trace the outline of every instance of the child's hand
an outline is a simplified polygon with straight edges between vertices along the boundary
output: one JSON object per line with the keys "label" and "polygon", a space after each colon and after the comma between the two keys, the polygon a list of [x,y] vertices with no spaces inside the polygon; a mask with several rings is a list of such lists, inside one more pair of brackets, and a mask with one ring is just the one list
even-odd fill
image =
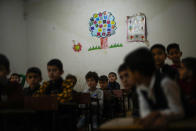
{"label": "child's hand", "polygon": [[160,115],[160,112],[153,112],[151,113],[147,116],[146,117],[139,120],[138,120],[136,124],[142,125],[144,128],[146,127],[150,128],[148,127],[151,126],[154,122]]}
{"label": "child's hand", "polygon": [[163,116],[160,116],[162,117],[158,117],[154,122],[153,121],[152,128],[156,128],[160,129],[161,128],[165,128],[167,126],[168,122],[167,118]]}

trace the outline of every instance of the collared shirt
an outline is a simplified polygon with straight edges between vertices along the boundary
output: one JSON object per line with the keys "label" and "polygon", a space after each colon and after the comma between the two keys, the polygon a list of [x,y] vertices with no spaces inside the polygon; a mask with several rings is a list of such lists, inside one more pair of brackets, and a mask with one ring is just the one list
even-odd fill
{"label": "collared shirt", "polygon": [[28,87],[23,89],[23,92],[25,96],[31,96],[35,93],[37,92],[35,91],[38,91],[40,87],[40,85],[38,85],[34,88]]}
{"label": "collared shirt", "polygon": [[[161,80],[160,88],[161,87],[168,103],[168,108],[166,109],[160,110],[161,114],[169,116],[170,115],[175,119],[176,117],[176,119],[184,116],[184,111],[182,105],[179,91],[179,87],[177,86],[176,82],[175,82],[170,79],[166,77]],[[138,84],[137,89],[139,104],[140,116],[143,118],[150,114],[152,112],[150,108],[150,106],[147,101],[142,94],[142,91],[145,91],[147,94],[148,98],[152,100],[154,102],[156,102],[155,96],[153,91],[155,83],[155,75],[153,75],[151,79],[150,85],[147,87],[144,85],[139,85]]]}
{"label": "collared shirt", "polygon": [[168,65],[169,64],[164,64],[159,70],[159,72],[164,74],[166,76],[172,79],[173,80],[179,79],[178,78],[179,74],[177,69],[173,67]]}
{"label": "collared shirt", "polygon": [[[88,89],[86,89],[82,92],[85,93],[90,93],[91,98],[98,98],[99,102],[99,103],[102,107],[103,103],[103,91],[101,89],[97,88],[95,89],[97,90],[92,91]],[[92,104],[93,104],[93,103],[92,102]]]}
{"label": "collared shirt", "polygon": [[120,84],[119,83],[115,81],[116,82],[110,83],[112,82],[109,82],[108,87],[109,90],[119,90],[120,88]]}

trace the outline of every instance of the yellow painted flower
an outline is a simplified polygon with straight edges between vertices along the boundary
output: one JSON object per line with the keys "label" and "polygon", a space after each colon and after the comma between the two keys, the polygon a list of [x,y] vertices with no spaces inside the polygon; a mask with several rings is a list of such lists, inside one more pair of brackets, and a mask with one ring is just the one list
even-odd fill
{"label": "yellow painted flower", "polygon": [[98,32],[102,32],[102,28],[98,28]]}
{"label": "yellow painted flower", "polygon": [[115,24],[115,21],[111,21],[111,24]]}
{"label": "yellow painted flower", "polygon": [[98,14],[94,14],[94,18],[97,18],[98,16]]}

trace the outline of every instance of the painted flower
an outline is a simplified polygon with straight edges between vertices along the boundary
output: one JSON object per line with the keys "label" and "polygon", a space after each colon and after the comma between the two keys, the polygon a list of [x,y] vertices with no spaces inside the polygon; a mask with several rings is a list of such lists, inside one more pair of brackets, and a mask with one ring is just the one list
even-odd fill
{"label": "painted flower", "polygon": [[82,48],[82,46],[79,42],[78,44],[74,44],[73,46],[73,50],[76,52],[80,52]]}

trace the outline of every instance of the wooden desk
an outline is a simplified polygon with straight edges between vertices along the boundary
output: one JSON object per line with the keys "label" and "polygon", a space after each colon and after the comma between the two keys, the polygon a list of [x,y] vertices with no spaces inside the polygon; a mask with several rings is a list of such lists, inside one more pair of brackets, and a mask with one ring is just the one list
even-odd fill
{"label": "wooden desk", "polygon": [[168,125],[169,129],[195,129],[196,131],[196,116],[191,118],[186,119],[173,122],[172,123]]}
{"label": "wooden desk", "polygon": [[[59,104],[56,98],[56,97],[47,96],[43,96],[41,97],[24,97],[23,101],[22,106],[15,108],[12,107],[14,106],[10,106],[10,102],[4,103],[0,103],[0,104],[3,108],[0,109],[0,119],[2,126],[0,126],[0,130],[2,131],[13,130],[33,130],[33,128],[36,130],[40,129],[43,130],[53,130],[53,131],[57,130],[58,126],[61,125],[57,122],[59,122],[63,123],[65,119],[73,123],[72,120],[73,122],[74,117],[71,117],[75,115],[76,115],[76,111],[78,106],[76,103],[71,103],[73,102],[63,104]],[[68,127],[72,127],[71,123]],[[33,127],[37,125],[36,129]],[[66,124],[69,125],[65,122],[64,125]],[[18,121],[18,124],[14,124],[17,123]]]}
{"label": "wooden desk", "polygon": [[[159,130],[159,129],[153,129],[143,128],[142,126],[133,124],[133,119],[131,118],[117,118],[119,119],[114,119],[108,122],[107,122],[100,126],[99,131],[125,131],[142,130]],[[196,117],[191,118],[187,119],[186,119],[173,122],[169,123],[168,128],[167,126],[166,130],[182,130],[187,131],[187,129],[196,130]],[[161,130],[163,129],[160,129],[160,131]]]}
{"label": "wooden desk", "polygon": [[0,112],[0,122],[1,120],[0,125],[1,123],[0,130],[2,131],[13,130],[17,130],[18,128],[22,130],[23,129],[27,130],[31,130],[32,128],[32,123],[31,123],[33,118],[36,113],[34,110],[18,109],[1,109]]}
{"label": "wooden desk", "polygon": [[139,125],[135,125],[133,124],[134,120],[135,119],[128,117],[130,118],[117,118],[107,122],[100,126],[99,130],[102,131],[118,131],[125,130],[140,129],[144,129]]}
{"label": "wooden desk", "polygon": [[55,96],[43,96],[37,97],[25,96],[24,99],[24,108],[27,109],[32,109],[38,111],[48,111],[46,110],[54,111],[58,110],[58,104],[57,97]]}

